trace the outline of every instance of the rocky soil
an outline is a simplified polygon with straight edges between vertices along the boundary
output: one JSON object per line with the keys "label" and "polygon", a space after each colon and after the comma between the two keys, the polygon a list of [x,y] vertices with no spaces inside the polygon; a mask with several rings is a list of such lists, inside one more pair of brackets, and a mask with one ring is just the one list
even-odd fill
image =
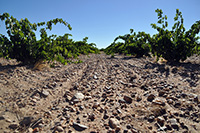
{"label": "rocky soil", "polygon": [[38,65],[33,70],[33,66],[24,66],[13,60],[0,59],[0,132],[5,133],[16,132],[39,132],[43,133],[50,132],[63,132],[103,133],[108,132],[113,133],[117,132],[121,133],[160,132],[169,132],[196,133],[200,132],[200,56],[194,56],[179,64],[167,65],[169,64],[156,63],[153,58],[136,58],[117,55],[113,58],[104,54],[94,55],[92,54],[88,56],[81,56],[80,58],[84,62],[77,64],[69,64],[65,66],[58,63],[52,68],[42,64]]}

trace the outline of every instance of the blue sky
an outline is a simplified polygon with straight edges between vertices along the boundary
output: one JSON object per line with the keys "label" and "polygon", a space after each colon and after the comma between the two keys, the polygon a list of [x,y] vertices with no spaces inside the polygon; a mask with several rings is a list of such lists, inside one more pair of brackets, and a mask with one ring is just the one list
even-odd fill
{"label": "blue sky", "polygon": [[[88,42],[91,43],[93,42],[96,43],[98,48],[104,48],[111,44],[115,38],[119,35],[123,35],[128,33],[131,28],[136,32],[140,31],[144,31],[147,33],[153,34],[157,33],[149,24],[157,22],[157,15],[154,11],[158,8],[163,10],[164,14],[168,16],[169,30],[173,24],[173,20],[177,8],[182,12],[184,20],[184,25],[188,30],[194,22],[200,19],[200,0],[0,0],[0,14],[6,12],[18,19],[24,18],[28,18],[30,22],[34,23],[46,21],[56,18],[61,18],[67,21],[72,27],[72,31],[69,31],[67,28],[60,24],[53,27],[53,30],[48,34],[64,35],[65,33],[69,33],[73,35],[73,39],[77,41],[82,40],[85,36],[89,37]],[[4,23],[0,21],[0,34],[6,34]],[[37,32],[37,37],[39,37],[39,32]]]}

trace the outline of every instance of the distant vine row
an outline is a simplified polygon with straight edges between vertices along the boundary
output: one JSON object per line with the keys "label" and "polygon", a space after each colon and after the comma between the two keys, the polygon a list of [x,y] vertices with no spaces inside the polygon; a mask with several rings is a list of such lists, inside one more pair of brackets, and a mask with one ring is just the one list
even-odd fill
{"label": "distant vine row", "polygon": [[[159,27],[159,26],[155,24],[151,24],[152,28],[157,29],[158,33],[151,36],[148,34],[144,32],[133,32],[133,29],[130,30],[130,34],[125,34],[124,36],[120,36],[116,37],[113,43],[105,49],[103,50],[108,54],[112,54],[116,53],[130,55],[134,55],[137,57],[141,57],[144,55],[148,56],[151,52],[154,56],[160,57],[162,57],[165,59],[169,62],[176,62],[183,61],[188,57],[194,54],[200,54],[200,45],[199,41],[200,37],[198,36],[200,29],[200,20],[195,22],[187,32],[185,28],[184,27],[183,22],[184,20],[182,16],[182,13],[177,8],[176,12],[176,16],[174,18],[175,23],[174,24],[171,31],[166,28],[168,27],[167,16],[163,16],[163,13],[161,9],[158,9],[154,11],[157,13],[158,17],[158,24],[162,26]],[[116,41],[120,39],[124,41]]]}
{"label": "distant vine row", "polygon": [[[52,24],[57,25],[55,24],[60,23],[67,27],[70,31],[72,29],[70,25],[65,21],[62,19],[57,18],[49,21],[47,22],[33,23],[32,25],[27,18],[19,20],[18,20],[12,16],[11,16],[7,13],[2,13],[4,14],[0,15],[0,19],[5,22],[7,33],[9,38],[2,34],[0,34],[0,57],[15,59],[16,59],[21,62],[26,64],[29,63],[34,63],[40,60],[51,61],[55,60],[59,61],[64,64],[66,64],[67,63],[69,58],[77,58],[80,54],[99,53],[98,49],[94,43],[87,43],[87,41],[88,37],[86,37],[81,41],[73,41],[75,40],[69,38],[72,34],[66,34],[62,36],[50,35],[50,37],[47,33],[47,30],[52,30]],[[35,31],[42,26],[45,28],[40,28],[40,38],[38,41],[36,38]]]}

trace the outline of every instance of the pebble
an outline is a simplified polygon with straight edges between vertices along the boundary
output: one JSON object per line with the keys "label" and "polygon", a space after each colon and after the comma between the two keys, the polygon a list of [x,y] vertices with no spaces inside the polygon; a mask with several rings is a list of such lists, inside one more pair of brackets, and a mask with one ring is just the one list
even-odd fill
{"label": "pebble", "polygon": [[38,100],[40,100],[40,97],[39,97],[35,95],[31,98]]}
{"label": "pebble", "polygon": [[156,96],[153,94],[149,94],[147,98],[148,101],[152,102],[155,98]]}
{"label": "pebble", "polygon": [[129,124],[127,125],[126,126],[127,129],[131,129],[133,127]]}
{"label": "pebble", "polygon": [[160,90],[159,93],[160,98],[162,96],[167,92],[163,90]]}
{"label": "pebble", "polygon": [[148,117],[148,121],[150,122],[153,122],[155,118],[155,117],[156,116],[152,115]]}
{"label": "pebble", "polygon": [[179,108],[181,106],[181,102],[179,101],[175,101],[174,107]]}
{"label": "pebble", "polygon": [[36,99],[32,99],[31,101],[35,103],[39,100]]}
{"label": "pebble", "polygon": [[199,103],[200,103],[200,96],[196,95],[194,97],[194,102]]}
{"label": "pebble", "polygon": [[136,98],[136,99],[138,102],[142,100],[142,97],[138,95]]}
{"label": "pebble", "polygon": [[5,121],[11,123],[13,121],[11,119],[7,118],[6,117]]}
{"label": "pebble", "polygon": [[61,126],[57,126],[56,130],[59,132],[63,132],[64,130]]}
{"label": "pebble", "polygon": [[94,79],[98,79],[98,78],[95,74],[93,77]]}
{"label": "pebble", "polygon": [[71,96],[67,95],[65,97],[67,102],[68,102],[73,98]]}
{"label": "pebble", "polygon": [[179,126],[176,119],[174,118],[172,119],[169,120],[169,121],[171,124],[172,128],[177,129],[178,131],[179,127]]}
{"label": "pebble", "polygon": [[0,118],[0,120],[4,120],[6,117],[3,115],[1,115]]}
{"label": "pebble", "polygon": [[121,113],[123,112],[119,109],[117,109],[118,114],[119,113]]}
{"label": "pebble", "polygon": [[92,114],[88,114],[88,119],[91,119],[89,120],[94,121],[95,117],[95,114],[93,112]]}
{"label": "pebble", "polygon": [[111,128],[117,128],[115,127],[120,126],[120,124],[119,120],[118,120],[115,118],[110,118],[109,120],[109,124]]}
{"label": "pebble", "polygon": [[160,131],[166,131],[168,128],[165,126],[161,127],[157,130]]}
{"label": "pebble", "polygon": [[118,102],[121,103],[125,103],[127,102],[123,99],[119,99]]}
{"label": "pebble", "polygon": [[84,99],[84,95],[81,93],[77,93],[72,97],[73,101],[75,99],[81,100],[80,101]]}
{"label": "pebble", "polygon": [[18,128],[19,124],[17,123],[13,123],[9,125],[9,128],[14,129]]}
{"label": "pebble", "polygon": [[87,100],[92,99],[92,96],[85,96],[83,97]]}
{"label": "pebble", "polygon": [[164,100],[159,98],[155,98],[152,102],[153,104],[158,105],[165,106],[165,104]]}
{"label": "pebble", "polygon": [[29,126],[33,120],[33,117],[24,117],[22,121],[21,120],[20,125],[22,125]]}
{"label": "pebble", "polygon": [[103,118],[106,119],[110,118],[109,117],[109,115],[105,114],[104,114]]}
{"label": "pebble", "polygon": [[88,129],[88,127],[84,125],[74,122],[73,124],[73,128],[78,131],[82,131],[86,129]]}
{"label": "pebble", "polygon": [[44,90],[40,93],[44,96],[47,97],[49,94],[50,93],[46,90]]}
{"label": "pebble", "polygon": [[95,108],[99,107],[100,104],[97,102],[93,104],[93,108]]}
{"label": "pebble", "polygon": [[164,118],[160,117],[159,118],[158,116],[157,121],[160,126],[164,126],[165,120]]}
{"label": "pebble", "polygon": [[33,133],[33,129],[32,128],[28,128],[28,133]]}
{"label": "pebble", "polygon": [[173,100],[172,99],[168,99],[167,102],[169,104],[173,104]]}
{"label": "pebble", "polygon": [[126,95],[125,95],[123,99],[128,103],[131,104],[132,102],[132,98]]}
{"label": "pebble", "polygon": [[172,124],[176,124],[177,122],[178,121],[174,118],[172,119],[167,120]]}
{"label": "pebble", "polygon": [[147,91],[148,91],[148,87],[146,85],[142,85],[141,88],[142,90]]}

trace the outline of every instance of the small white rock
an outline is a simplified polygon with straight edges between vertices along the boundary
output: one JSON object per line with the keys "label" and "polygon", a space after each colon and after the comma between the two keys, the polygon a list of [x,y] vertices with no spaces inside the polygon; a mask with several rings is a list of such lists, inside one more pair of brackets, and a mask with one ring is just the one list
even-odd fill
{"label": "small white rock", "polygon": [[120,126],[120,124],[119,120],[118,120],[115,118],[111,118],[109,119],[109,123],[111,127],[111,128],[115,128],[119,126]]}
{"label": "small white rock", "polygon": [[64,130],[61,126],[57,126],[56,130],[59,132],[63,132]]}

